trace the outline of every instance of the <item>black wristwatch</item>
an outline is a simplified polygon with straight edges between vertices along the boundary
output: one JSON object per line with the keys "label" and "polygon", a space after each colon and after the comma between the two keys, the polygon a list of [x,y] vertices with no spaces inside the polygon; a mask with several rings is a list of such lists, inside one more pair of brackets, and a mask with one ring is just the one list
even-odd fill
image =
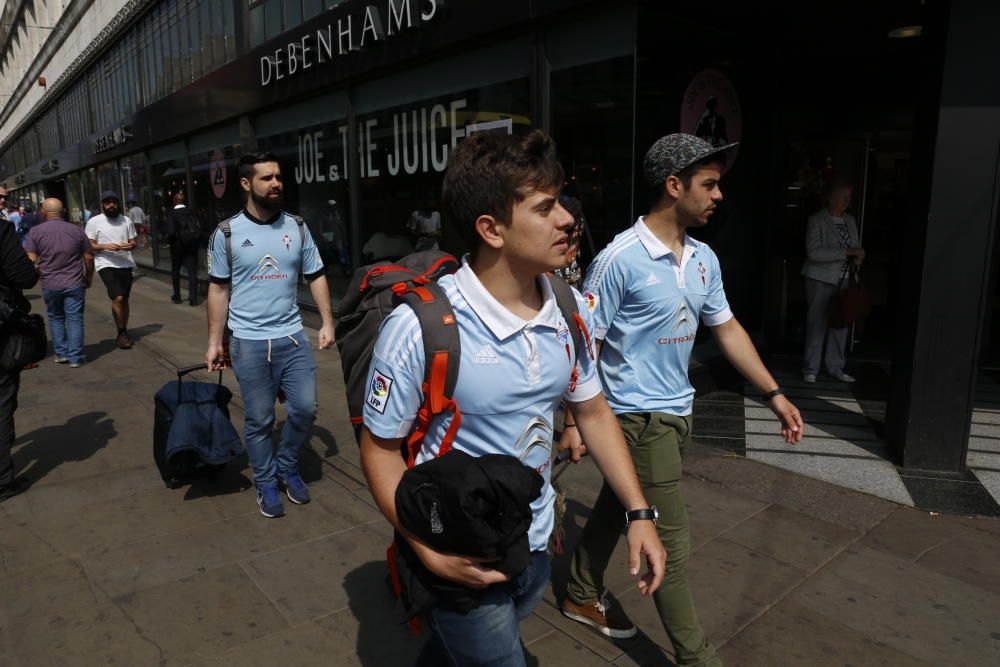
{"label": "black wristwatch", "polygon": [[655,506],[651,506],[650,508],[633,510],[625,513],[626,519],[626,526],[630,524],[632,521],[641,520],[651,520],[655,526],[658,523],[659,513]]}
{"label": "black wristwatch", "polygon": [[770,402],[774,397],[785,394],[785,391],[779,387],[778,387],[765,394],[764,397],[766,402]]}

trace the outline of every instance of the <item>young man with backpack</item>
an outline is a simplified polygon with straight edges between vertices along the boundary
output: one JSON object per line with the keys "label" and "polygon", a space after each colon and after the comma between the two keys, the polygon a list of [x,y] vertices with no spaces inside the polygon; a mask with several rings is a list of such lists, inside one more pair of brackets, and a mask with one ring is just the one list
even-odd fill
{"label": "young man with backpack", "polygon": [[[281,210],[283,186],[280,166],[274,154],[257,152],[244,155],[238,162],[239,183],[248,196],[243,211],[221,223],[209,240],[208,343],[205,360],[211,370],[224,369],[223,335],[227,324],[232,333],[229,350],[244,404],[245,442],[257,492],[257,502],[262,515],[269,518],[281,517],[285,511],[280,497],[279,482],[291,502],[301,505],[310,501],[309,489],[298,473],[299,452],[308,439],[317,411],[316,362],[303,326],[297,299],[298,277],[304,275],[322,319],[318,342],[320,350],[328,348],[334,341],[332,308],[324,266],[312,238],[302,223]],[[272,440],[276,400],[280,390],[284,393],[287,416],[275,454]]]}
{"label": "young man with backpack", "polygon": [[[790,403],[763,364],[749,336],[734,317],[725,296],[719,260],[708,245],[690,238],[688,230],[706,225],[723,197],[719,183],[730,145],[717,147],[693,135],[673,134],[657,140],[647,153],[642,167],[652,195],[652,208],[594,258],[585,281],[586,297],[593,313],[603,387],[627,440],[643,488],[660,510],[658,530],[669,555],[665,580],[653,598],[680,665],[719,667],[723,664],[702,631],[688,586],[686,563],[690,548],[688,520],[680,488],[682,456],[691,439],[694,391],[687,374],[699,320],[710,328],[720,349],[741,374],[759,389],[780,421],[783,438],[791,445],[802,440],[803,426],[798,410]],[[621,639],[635,635],[637,630],[622,610],[603,603],[603,576],[622,531],[621,504],[606,484],[598,496],[574,554],[562,611],[567,617],[593,627],[605,636]],[[584,442],[589,452],[598,442],[581,428],[567,428],[559,448],[571,448],[578,460]]]}
{"label": "young man with backpack", "polygon": [[[564,175],[550,137],[537,130],[521,138],[482,132],[467,139],[453,152],[444,182],[442,199],[447,213],[470,237],[475,249],[458,271],[437,281],[450,307],[435,326],[457,328],[461,363],[453,394],[443,397],[434,388],[452,362],[447,352],[425,351],[428,334],[413,307],[397,307],[385,321],[375,343],[367,384],[361,434],[361,465],[378,506],[430,573],[479,592],[480,605],[465,614],[439,600],[429,614],[434,634],[418,664],[524,666],[518,622],[530,614],[542,598],[551,571],[546,549],[553,526],[553,492],[549,484],[553,412],[564,397],[587,439],[598,444],[591,454],[632,519],[628,531],[630,571],[636,576],[644,553],[650,570],[640,578],[639,590],[648,596],[662,580],[665,553],[655,533],[655,511],[644,498],[620,430],[601,390],[586,331],[590,317],[579,294],[572,291],[573,313],[568,319],[558,301],[559,286],[546,273],[565,265],[574,218],[557,201]],[[449,446],[474,456],[493,454],[515,456],[543,477],[542,495],[532,503],[532,520],[528,533],[530,566],[513,579],[492,568],[490,563],[466,555],[436,552],[403,527],[396,512],[395,495],[408,464],[400,455],[402,442],[415,428],[423,443],[411,463],[430,461]],[[420,299],[434,298],[417,280],[412,290]],[[574,329],[584,340],[577,351]]]}
{"label": "young man with backpack", "polygon": [[182,303],[180,292],[180,273],[182,266],[187,270],[190,306],[197,306],[197,258],[198,246],[202,236],[201,222],[190,208],[185,203],[185,195],[182,190],[173,195],[173,206],[167,217],[167,238],[169,243],[171,260],[171,275],[173,290],[171,301],[176,304]]}

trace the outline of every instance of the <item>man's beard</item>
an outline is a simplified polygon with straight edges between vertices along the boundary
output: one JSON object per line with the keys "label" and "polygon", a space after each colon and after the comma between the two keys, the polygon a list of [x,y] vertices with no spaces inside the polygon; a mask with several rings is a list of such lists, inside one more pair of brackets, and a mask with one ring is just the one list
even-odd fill
{"label": "man's beard", "polygon": [[110,206],[102,208],[106,217],[111,218],[116,218],[120,213],[120,209],[115,206]]}
{"label": "man's beard", "polygon": [[283,202],[283,193],[280,194],[276,200],[269,200],[266,195],[264,196],[257,195],[256,192],[251,191],[251,197],[256,206],[263,210],[274,213],[279,210]]}

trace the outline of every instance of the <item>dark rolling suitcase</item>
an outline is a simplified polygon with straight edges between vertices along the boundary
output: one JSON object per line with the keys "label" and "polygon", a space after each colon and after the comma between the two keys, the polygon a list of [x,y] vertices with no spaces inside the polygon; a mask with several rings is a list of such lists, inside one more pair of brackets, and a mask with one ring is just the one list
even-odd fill
{"label": "dark rolling suitcase", "polygon": [[[226,462],[206,462],[195,448],[187,448],[176,452],[168,458],[167,453],[171,427],[174,423],[177,408],[183,403],[191,401],[183,397],[182,388],[182,378],[192,372],[207,369],[206,363],[178,369],[176,382],[167,383],[154,398],[154,417],[153,450],[154,460],[164,483],[168,488],[176,488],[200,478],[214,478],[225,466]],[[220,370],[218,383],[216,386],[215,403],[227,420],[230,418],[228,403],[232,396],[228,389],[222,385],[222,374]],[[194,385],[205,385],[209,383],[198,383],[190,381],[183,384],[190,389]],[[232,458],[241,452],[234,449],[228,453],[228,458]],[[167,398],[172,398],[176,396],[176,403],[172,406]],[[176,394],[172,385],[176,384]]]}

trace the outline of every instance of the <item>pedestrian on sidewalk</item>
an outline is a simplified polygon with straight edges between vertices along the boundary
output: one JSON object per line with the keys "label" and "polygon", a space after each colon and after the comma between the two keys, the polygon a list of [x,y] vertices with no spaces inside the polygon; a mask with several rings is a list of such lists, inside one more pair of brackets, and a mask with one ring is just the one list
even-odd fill
{"label": "pedestrian on sidewalk", "polygon": [[852,196],[852,187],[848,184],[835,181],[828,185],[824,194],[825,206],[808,218],[806,234],[806,259],[801,272],[804,278],[807,303],[806,343],[803,358],[803,379],[815,384],[825,346],[825,364],[827,372],[838,381],[852,383],[856,378],[844,372],[848,327],[832,328],[827,324],[831,301],[839,292],[848,286],[850,268],[860,266],[865,256],[865,251],[860,246],[857,224],[853,216],[847,212]]}
{"label": "pedestrian on sidewalk", "polygon": [[136,245],[136,232],[132,221],[122,213],[120,199],[115,191],[107,190],[102,193],[101,200],[102,213],[89,218],[86,224],[85,232],[95,253],[95,267],[106,288],[108,297],[112,302],[112,315],[117,328],[116,346],[121,349],[130,349],[134,344],[127,330],[129,315],[129,298],[133,280],[133,271],[136,265],[131,253]]}
{"label": "pedestrian on sidewalk", "polygon": [[32,227],[43,220],[39,213],[36,213],[31,205],[26,205],[20,220],[16,227],[22,246],[26,245],[28,235]]}
{"label": "pedestrian on sidewalk", "polygon": [[[33,288],[39,277],[33,264],[29,259],[12,224],[0,224],[0,298],[9,306],[18,308],[26,312],[30,309],[30,304],[20,290]],[[30,485],[30,480],[23,476],[16,476],[11,450],[15,440],[14,414],[18,405],[17,399],[20,381],[20,370],[9,371],[0,369],[0,503],[26,490]],[[5,201],[6,191],[0,193],[0,206]]]}
{"label": "pedestrian on sidewalk", "polygon": [[[481,132],[466,139],[454,150],[445,176],[442,200],[453,221],[461,227],[475,249],[457,272],[438,281],[452,304],[464,354],[454,398],[464,413],[453,447],[473,456],[496,454],[519,457],[543,476],[542,495],[532,503],[532,520],[528,533],[531,565],[514,580],[473,557],[436,552],[402,527],[396,512],[395,493],[407,467],[399,451],[422,407],[425,363],[422,331],[412,308],[400,306],[385,320],[376,343],[370,371],[361,442],[361,465],[379,508],[432,574],[472,589],[482,589],[479,606],[466,613],[439,599],[429,613],[434,635],[417,662],[421,665],[492,665],[513,667],[525,665],[518,622],[529,616],[541,600],[549,581],[550,565],[546,550],[553,525],[555,495],[549,483],[553,412],[564,398],[585,434],[597,444],[591,452],[621,506],[634,511],[628,533],[631,574],[636,575],[644,553],[650,568],[638,585],[643,594],[654,592],[662,578],[665,555],[655,533],[654,514],[641,491],[621,433],[601,390],[593,358],[588,352],[572,353],[570,328],[578,325],[565,321],[546,273],[566,265],[574,219],[557,200],[565,177],[550,137],[538,130],[522,138]],[[454,415],[444,413],[431,421],[416,463],[435,459]],[[584,321],[591,320],[579,293],[574,294]],[[529,438],[539,446],[518,449]]]}
{"label": "pedestrian on sidewalk", "polygon": [[[708,245],[690,238],[689,229],[705,226],[723,197],[719,185],[727,153],[735,144],[718,147],[692,135],[671,134],[656,141],[645,156],[642,170],[654,197],[651,209],[596,257],[587,274],[585,298],[592,307],[604,390],[626,437],[643,489],[659,511],[658,531],[668,554],[666,577],[653,599],[674,648],[678,665],[722,665],[699,623],[688,585],[686,562],[690,549],[688,520],[680,489],[682,455],[691,438],[693,397],[687,370],[700,318],[709,327],[726,358],[763,394],[779,420],[787,443],[801,441],[803,425],[797,409],[787,400],[763,364],[748,335],[735,318],[726,300],[718,258]],[[598,496],[573,557],[562,612],[612,638],[631,638],[637,631],[623,611],[607,604],[602,596],[604,573],[620,535],[625,510],[606,483]],[[577,428],[567,427],[559,448],[572,448],[574,461],[595,440]]]}
{"label": "pedestrian on sidewalk", "polygon": [[173,206],[167,217],[167,238],[170,246],[171,268],[171,275],[173,290],[171,301],[176,304],[182,303],[180,292],[180,274],[182,266],[186,269],[188,280],[188,301],[190,306],[196,306],[198,293],[197,280],[197,256],[199,244],[201,240],[201,221],[185,203],[185,195],[182,190],[173,195]]}
{"label": "pedestrian on sidewalk", "polygon": [[[323,263],[310,233],[290,215],[282,211],[283,189],[281,168],[274,154],[258,152],[242,156],[238,164],[239,183],[248,196],[244,210],[221,224],[209,239],[208,344],[205,359],[211,370],[223,369],[223,336],[227,323],[232,332],[229,350],[244,402],[245,442],[252,470],[261,514],[270,518],[285,514],[279,491],[279,481],[292,503],[302,504],[311,500],[308,488],[300,475],[298,463],[301,448],[309,438],[317,409],[316,362],[303,326],[297,300],[298,276],[304,275],[323,321],[319,333],[319,349],[327,349],[335,341],[330,294]],[[272,439],[276,399],[280,390],[284,393],[287,416],[275,455]]]}
{"label": "pedestrian on sidewalk", "polygon": [[6,188],[0,186],[0,220],[10,222],[10,217],[8,211],[7,200],[8,202],[8,196]]}
{"label": "pedestrian on sidewalk", "polygon": [[6,219],[12,223],[16,231],[20,225],[21,215],[20,209],[15,200],[8,197],[5,201],[6,211]]}
{"label": "pedestrian on sidewalk", "polygon": [[29,259],[36,264],[41,280],[43,297],[46,304],[56,363],[69,364],[71,369],[81,367],[83,360],[84,336],[84,314],[86,290],[91,287],[95,264],[91,244],[80,227],[65,220],[63,203],[59,199],[50,198],[43,201],[40,209],[45,221],[30,230],[25,246]]}

